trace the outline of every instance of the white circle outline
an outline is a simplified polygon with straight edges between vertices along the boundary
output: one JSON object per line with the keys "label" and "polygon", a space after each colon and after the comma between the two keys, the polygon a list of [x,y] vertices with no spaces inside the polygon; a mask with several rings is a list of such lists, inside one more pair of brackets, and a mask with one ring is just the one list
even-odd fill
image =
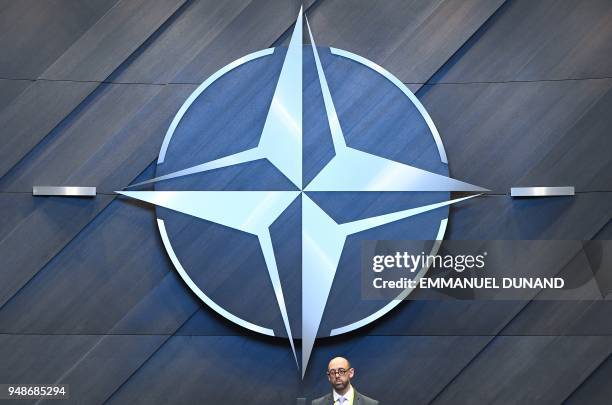
{"label": "white circle outline", "polygon": [[[158,228],[165,248],[179,275],[191,290],[209,307],[226,319],[249,330],[268,336],[276,336],[273,330],[249,322],[224,309],[202,291],[191,278],[183,267],[174,250],[167,234],[164,221],[157,216]],[[250,61],[273,54],[276,48],[268,48],[247,55],[236,60],[220,69],[204,81],[185,101],[173,119],[167,131],[163,141],[157,163],[158,165],[164,162],[167,149],[176,129],[184,115],[195,100],[211,85],[222,76],[234,69]],[[436,144],[441,161],[447,165],[447,156],[439,133],[426,109],[414,94],[397,78],[388,71],[377,64],[365,58],[347,51],[330,47],[332,54],[350,59],[375,71],[390,81],[406,95],[417,109],[428,126]],[[332,329],[329,336],[336,336],[356,330],[373,322],[385,315],[394,308],[411,293],[413,289],[407,288],[385,306],[363,319],[341,327]],[[436,255],[447,228],[448,217],[441,220],[436,239],[430,254]],[[413,280],[417,280],[425,275],[429,267],[421,268]]]}

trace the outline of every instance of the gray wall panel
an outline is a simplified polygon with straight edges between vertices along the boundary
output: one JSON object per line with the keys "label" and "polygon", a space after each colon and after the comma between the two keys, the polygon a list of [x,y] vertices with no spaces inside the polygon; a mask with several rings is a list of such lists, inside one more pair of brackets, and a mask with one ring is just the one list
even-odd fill
{"label": "gray wall panel", "polygon": [[[84,402],[82,398],[87,398],[86,403],[101,403],[116,390],[156,352],[167,339],[167,336],[142,336],[126,335],[124,336],[104,336],[96,337],[97,341],[89,349],[70,369],[55,381],[59,384],[68,384],[71,388],[71,398],[68,403],[80,404]],[[57,403],[55,400],[42,401],[42,403]]]}
{"label": "gray wall panel", "polygon": [[610,375],[612,375],[612,357],[609,356],[576,391],[568,398],[567,403],[572,405],[577,404],[582,404],[587,403],[597,405],[602,405],[607,404],[612,396],[612,386],[609,382]]}
{"label": "gray wall panel", "polygon": [[[3,360],[0,369],[0,378],[4,383],[22,384],[26,381],[37,384],[69,384],[70,399],[66,403],[100,403],[116,389],[166,340],[166,336],[102,336],[38,335],[26,336],[0,335],[0,356]],[[31,400],[19,403],[36,403]]]}
{"label": "gray wall panel", "polygon": [[144,169],[157,155],[161,140],[172,118],[188,94],[193,90],[193,86],[159,86],[103,84],[88,98],[87,103],[47,137],[44,142],[31,150],[27,157],[0,180],[0,190],[30,192],[33,185],[80,185],[97,186],[100,192],[110,192],[124,187]]}
{"label": "gray wall panel", "polygon": [[509,326],[499,333],[503,335],[566,335],[587,336],[612,335],[612,325],[608,321],[612,315],[612,304],[608,301],[586,301],[531,301],[518,315]]}
{"label": "gray wall panel", "polygon": [[[127,382],[110,399],[110,404],[135,403],[224,403],[235,404],[245,401],[260,404],[290,404],[295,402],[298,386],[297,370],[289,347],[266,339],[245,339],[238,337],[182,337],[173,337]],[[256,362],[265,361],[267,366],[253,373]],[[279,379],[284,379],[282,389],[268,382]],[[250,355],[244,356],[247,351]]]}
{"label": "gray wall panel", "polygon": [[11,104],[13,100],[19,96],[32,82],[28,80],[10,80],[0,79],[0,111]]}
{"label": "gray wall panel", "polygon": [[[165,334],[170,335],[175,333],[203,307],[199,299],[188,292],[183,281],[176,272],[172,270],[165,274],[159,283],[151,287],[149,291],[137,301],[113,327],[110,333],[115,334],[133,333],[140,334]],[[225,322],[221,320],[214,320],[211,311],[206,311],[209,319],[206,320],[206,334],[224,334],[228,332],[228,328],[223,328]],[[221,327],[215,331],[214,327]]]}
{"label": "gray wall panel", "polygon": [[53,382],[70,369],[100,338],[95,336],[67,336],[13,335],[1,334],[0,339],[0,352],[2,361],[0,368],[0,378],[7,383],[19,383],[23,381],[40,381]]}
{"label": "gray wall panel", "polygon": [[527,0],[513,0],[486,26],[481,35],[469,42],[431,82],[509,81],[522,80],[560,80],[572,78],[610,77],[612,73],[612,61],[609,56],[612,52],[612,3],[607,0],[574,1],[570,0],[546,0],[534,2]]}
{"label": "gray wall panel", "polygon": [[345,1],[325,1],[319,6],[315,8],[309,18],[315,42],[351,51],[372,60],[391,72],[404,82],[413,84],[409,86],[413,91],[418,90],[461,46],[503,3],[503,0],[435,1],[425,1],[419,0],[405,1],[397,0],[381,2],[373,2],[365,0],[351,1],[349,7]]}
{"label": "gray wall panel", "polygon": [[609,112],[612,107],[612,80],[589,80],[583,81],[453,85],[427,86],[421,96],[440,132],[449,156],[449,166],[452,175],[465,181],[491,189],[498,193],[508,193],[512,186],[557,186],[574,185],[577,191],[612,190],[612,138],[609,133],[612,120]]}
{"label": "gray wall panel", "polygon": [[[79,167],[108,142],[112,143],[114,135],[119,132],[140,109],[146,103],[162,89],[158,86],[128,85],[105,85],[100,87],[80,110],[65,121],[63,125],[47,137],[45,142],[32,149],[26,158],[21,161],[12,171],[1,179],[4,190],[27,192],[34,185],[71,185],[76,183],[67,183],[68,179],[78,171]],[[81,185],[97,186],[97,183]],[[115,153],[126,153],[119,150]],[[104,165],[105,161],[98,164]]]}
{"label": "gray wall panel", "polygon": [[288,29],[297,16],[299,9],[299,2],[268,0],[254,2],[240,1],[221,2],[208,0],[191,3],[170,27],[164,32],[123,71],[112,80],[124,82],[141,82],[164,83],[170,82],[199,84],[217,70],[229,63],[249,53],[270,47],[284,31]]}
{"label": "gray wall panel", "polygon": [[[183,2],[178,0],[155,0],[157,2],[125,1],[114,7],[75,43],[40,76],[47,79],[62,79],[86,81],[103,81],[166,20]],[[14,103],[0,114],[0,125],[7,129],[0,134],[0,177],[4,174],[37,144],[90,94],[98,85],[92,82],[82,83],[54,83],[37,81],[24,91]]]}
{"label": "gray wall panel", "polygon": [[[565,301],[547,300],[554,298],[554,294],[549,290],[544,290],[539,293],[536,300],[529,302],[524,308],[500,334],[507,335],[612,335],[612,323],[604,321],[612,316],[612,301],[607,300],[593,301],[594,294],[605,294],[604,283],[587,288],[583,288],[583,294],[577,294],[574,301]],[[558,273],[566,280],[569,289],[572,285],[572,275],[581,274],[581,270],[588,266],[588,260],[583,250]]]}
{"label": "gray wall panel", "polygon": [[21,0],[17,1],[9,0],[3,0],[0,4],[0,26],[2,30],[0,37],[0,77],[13,78],[35,79],[76,41],[99,19],[113,7],[120,0]]}
{"label": "gray wall panel", "polygon": [[[59,254],[34,277],[31,282],[6,304],[0,312],[1,324],[11,332],[58,333],[107,333],[163,280],[171,268],[156,231],[156,225],[150,211],[141,205],[116,201],[100,215]],[[193,299],[184,291],[183,298],[189,300]],[[175,323],[180,324],[180,320],[176,318]]]}
{"label": "gray wall panel", "polygon": [[36,81],[30,85],[9,105],[0,112],[0,124],[2,128],[0,135],[0,177],[5,174],[41,140],[80,104],[89,93],[98,86],[93,83]]}
{"label": "gray wall panel", "polygon": [[[362,337],[349,342],[336,341],[321,348],[313,357],[310,370],[305,377],[303,392],[297,385],[298,380],[289,349],[264,339],[243,340],[237,337],[178,337],[174,337],[112,397],[110,403],[148,403],[155,401],[182,403],[196,402],[237,404],[245,401],[260,404],[293,404],[297,396],[304,396],[310,399],[323,395],[329,387],[324,374],[329,356],[333,353],[344,353],[352,359],[357,370],[355,381],[356,387],[364,393],[376,396],[385,403],[410,399],[411,403],[426,403],[458,370],[457,365],[463,363],[477,352],[477,347],[489,338],[475,337]],[[256,365],[264,359],[269,366],[263,369]],[[251,354],[244,357],[238,353],[238,348]],[[406,357],[391,355],[399,351],[405,353]],[[277,382],[280,377],[281,385],[266,383],[271,380]],[[386,381],[385,389],[381,389],[379,381]],[[240,389],[234,388],[238,381]]]}
{"label": "gray wall panel", "polygon": [[600,240],[607,240],[612,239],[612,220],[610,220],[606,225],[602,227],[596,236],[595,239]]}
{"label": "gray wall panel", "polygon": [[486,239],[505,239],[518,240],[522,239],[561,240],[590,240],[609,220],[612,213],[612,193],[582,193],[573,197],[566,197],[531,200],[511,199],[507,196],[487,196],[463,202],[457,209],[451,211],[447,239],[471,239],[475,240]]}
{"label": "gray wall panel", "polygon": [[120,64],[152,34],[183,4],[185,0],[123,0],[92,27],[42,74],[41,78],[59,80],[101,81],[106,79]]}
{"label": "gray wall panel", "polygon": [[[4,304],[11,297],[49,260],[57,254],[81,229],[88,222],[111,200],[109,196],[98,196],[95,200],[79,199],[66,200],[59,197],[46,197],[39,199],[29,206],[32,196],[25,194],[3,194],[1,199],[8,199],[11,205],[17,206],[25,200],[24,204],[29,207],[27,213],[19,212],[20,218],[19,222],[13,225],[11,230],[0,242],[0,279],[0,305]],[[2,214],[10,216],[14,214],[10,209]]]}
{"label": "gray wall panel", "polygon": [[[298,14],[300,2],[292,1],[265,0],[252,2],[225,27],[219,33],[216,39],[197,51],[190,62],[184,66],[174,78],[178,82],[202,82],[213,72],[228,63],[249,53],[272,46],[283,33],[290,29]],[[308,8],[311,2],[304,2],[304,9]],[[211,54],[216,55],[214,59],[209,58]]]}
{"label": "gray wall panel", "polygon": [[495,404],[544,403],[561,403],[612,351],[612,337],[533,336],[519,337],[500,336],[479,355],[432,403],[447,404],[465,403],[470,404],[484,403]]}

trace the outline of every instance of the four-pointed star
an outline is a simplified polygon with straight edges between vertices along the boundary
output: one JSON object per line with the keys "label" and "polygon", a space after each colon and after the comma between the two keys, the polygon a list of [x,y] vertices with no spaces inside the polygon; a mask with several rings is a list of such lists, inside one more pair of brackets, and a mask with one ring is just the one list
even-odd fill
{"label": "four-pointed star", "polygon": [[[347,236],[475,197],[474,195],[340,224],[335,221],[308,196],[307,192],[330,191],[382,192],[401,191],[454,191],[481,192],[485,189],[441,175],[367,153],[347,146],[308,22],[306,21],[332,139],[335,155],[310,183],[304,186],[302,179],[302,12],[300,11],[288,48],[272,101],[258,145],[254,148],[135,184],[131,187],[167,180],[266,158],[293,183],[299,191],[118,191],[123,195],[255,235],[259,241],[296,362],[298,362],[270,234],[270,226],[297,197],[302,198],[302,375],[306,369]],[[402,88],[407,95],[410,91]]]}

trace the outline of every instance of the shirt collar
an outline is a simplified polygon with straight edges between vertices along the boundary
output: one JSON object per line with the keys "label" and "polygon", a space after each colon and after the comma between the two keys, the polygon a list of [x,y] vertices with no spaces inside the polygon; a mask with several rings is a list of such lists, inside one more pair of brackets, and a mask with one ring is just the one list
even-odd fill
{"label": "shirt collar", "polygon": [[[343,396],[349,400],[352,398],[353,398],[353,389],[352,384],[349,389],[345,395]],[[338,394],[334,389],[333,391],[333,398],[334,402],[339,400],[339,398],[343,395]]]}

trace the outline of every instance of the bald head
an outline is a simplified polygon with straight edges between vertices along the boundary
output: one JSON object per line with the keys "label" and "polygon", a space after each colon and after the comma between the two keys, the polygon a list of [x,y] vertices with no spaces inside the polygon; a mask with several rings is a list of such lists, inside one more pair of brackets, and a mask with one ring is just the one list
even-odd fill
{"label": "bald head", "polygon": [[351,368],[350,363],[347,358],[341,357],[334,357],[328,364],[328,371],[332,369],[337,369],[342,368],[346,370],[350,369]]}

